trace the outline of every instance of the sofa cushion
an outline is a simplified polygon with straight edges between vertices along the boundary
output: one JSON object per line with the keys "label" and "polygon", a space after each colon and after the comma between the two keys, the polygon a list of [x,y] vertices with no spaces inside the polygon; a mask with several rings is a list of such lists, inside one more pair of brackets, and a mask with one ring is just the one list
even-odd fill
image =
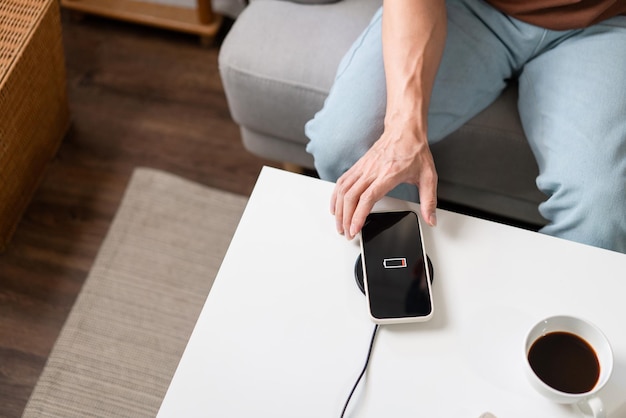
{"label": "sofa cushion", "polygon": [[439,178],[438,195],[443,199],[487,212],[496,213],[534,225],[543,225],[547,222],[539,213],[537,207],[546,197],[535,187],[535,179],[538,174],[538,167],[523,131],[517,108],[517,85],[513,82],[495,102],[446,138],[431,146]]}
{"label": "sofa cushion", "polygon": [[248,4],[248,0],[211,0],[212,10],[216,13],[234,19],[243,11]]}
{"label": "sofa cushion", "polygon": [[[224,16],[236,19],[249,3],[251,1],[260,1],[258,0],[212,0],[211,2],[213,11]],[[295,3],[306,4],[324,4],[337,2],[341,0],[282,0],[285,1],[291,1]]]}
{"label": "sofa cushion", "polygon": [[[255,131],[303,144],[308,141],[304,134],[304,124],[321,108],[333,81],[339,61],[368,23],[382,0],[344,0],[336,3],[320,5],[303,5],[285,1],[265,0],[252,2],[239,16],[223,43],[219,58],[219,66],[232,116],[237,123]],[[304,38],[308,48],[302,48]],[[270,106],[273,112],[263,111]]]}

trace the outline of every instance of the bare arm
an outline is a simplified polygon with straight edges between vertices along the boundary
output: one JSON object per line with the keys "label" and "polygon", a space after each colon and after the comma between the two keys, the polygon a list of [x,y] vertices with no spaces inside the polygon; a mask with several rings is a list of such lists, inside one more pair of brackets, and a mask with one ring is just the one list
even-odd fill
{"label": "bare arm", "polygon": [[412,183],[419,187],[422,217],[430,225],[436,225],[435,211],[436,203],[437,175],[427,139],[427,113],[432,89],[445,44],[446,30],[445,0],[384,0],[382,29],[383,53],[387,91],[387,103],[384,134],[361,159],[339,179],[331,200],[331,211],[335,214],[338,231],[351,239],[359,232],[374,204],[400,183]]}

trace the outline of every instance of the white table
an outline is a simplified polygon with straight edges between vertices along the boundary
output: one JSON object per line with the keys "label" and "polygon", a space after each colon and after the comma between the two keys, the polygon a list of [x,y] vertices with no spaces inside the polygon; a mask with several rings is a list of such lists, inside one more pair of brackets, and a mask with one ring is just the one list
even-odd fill
{"label": "white table", "polygon": [[[359,250],[357,241],[350,242],[336,233],[328,205],[333,184],[264,167],[159,412],[159,417],[338,417],[349,392],[364,362],[373,326],[368,317],[365,299],[355,284],[353,269]],[[611,418],[626,417],[626,255],[590,247],[446,211],[439,211],[437,228],[424,227],[424,239],[434,266],[435,317],[428,323],[383,326],[379,331],[368,371],[352,401],[347,417],[412,417],[473,418],[488,410],[500,418],[521,417],[575,417],[572,407],[551,404],[535,392],[527,382],[522,367],[524,334],[534,323],[547,316],[558,314],[580,315],[598,325],[610,339],[616,357],[613,377],[603,392]],[[418,209],[417,205],[386,198],[376,209]]]}

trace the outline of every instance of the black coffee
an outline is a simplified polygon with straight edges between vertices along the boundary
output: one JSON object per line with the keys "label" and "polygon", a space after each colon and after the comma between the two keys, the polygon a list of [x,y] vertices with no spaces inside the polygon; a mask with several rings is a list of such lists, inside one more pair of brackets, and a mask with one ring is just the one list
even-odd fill
{"label": "black coffee", "polygon": [[553,332],[545,335],[536,340],[531,347],[528,354],[528,360],[535,374],[548,385],[559,391],[574,394],[589,392],[597,383],[600,372],[600,366],[595,351],[585,340],[573,334],[566,332]]}

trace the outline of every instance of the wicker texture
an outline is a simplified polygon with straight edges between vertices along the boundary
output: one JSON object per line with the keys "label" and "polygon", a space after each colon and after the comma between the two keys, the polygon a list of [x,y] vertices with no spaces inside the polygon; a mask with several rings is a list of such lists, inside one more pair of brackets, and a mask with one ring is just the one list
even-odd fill
{"label": "wicker texture", "polygon": [[69,125],[69,114],[65,84],[65,73],[60,23],[59,6],[57,0],[0,0],[0,250],[7,244],[34,192],[48,163],[56,151]]}

